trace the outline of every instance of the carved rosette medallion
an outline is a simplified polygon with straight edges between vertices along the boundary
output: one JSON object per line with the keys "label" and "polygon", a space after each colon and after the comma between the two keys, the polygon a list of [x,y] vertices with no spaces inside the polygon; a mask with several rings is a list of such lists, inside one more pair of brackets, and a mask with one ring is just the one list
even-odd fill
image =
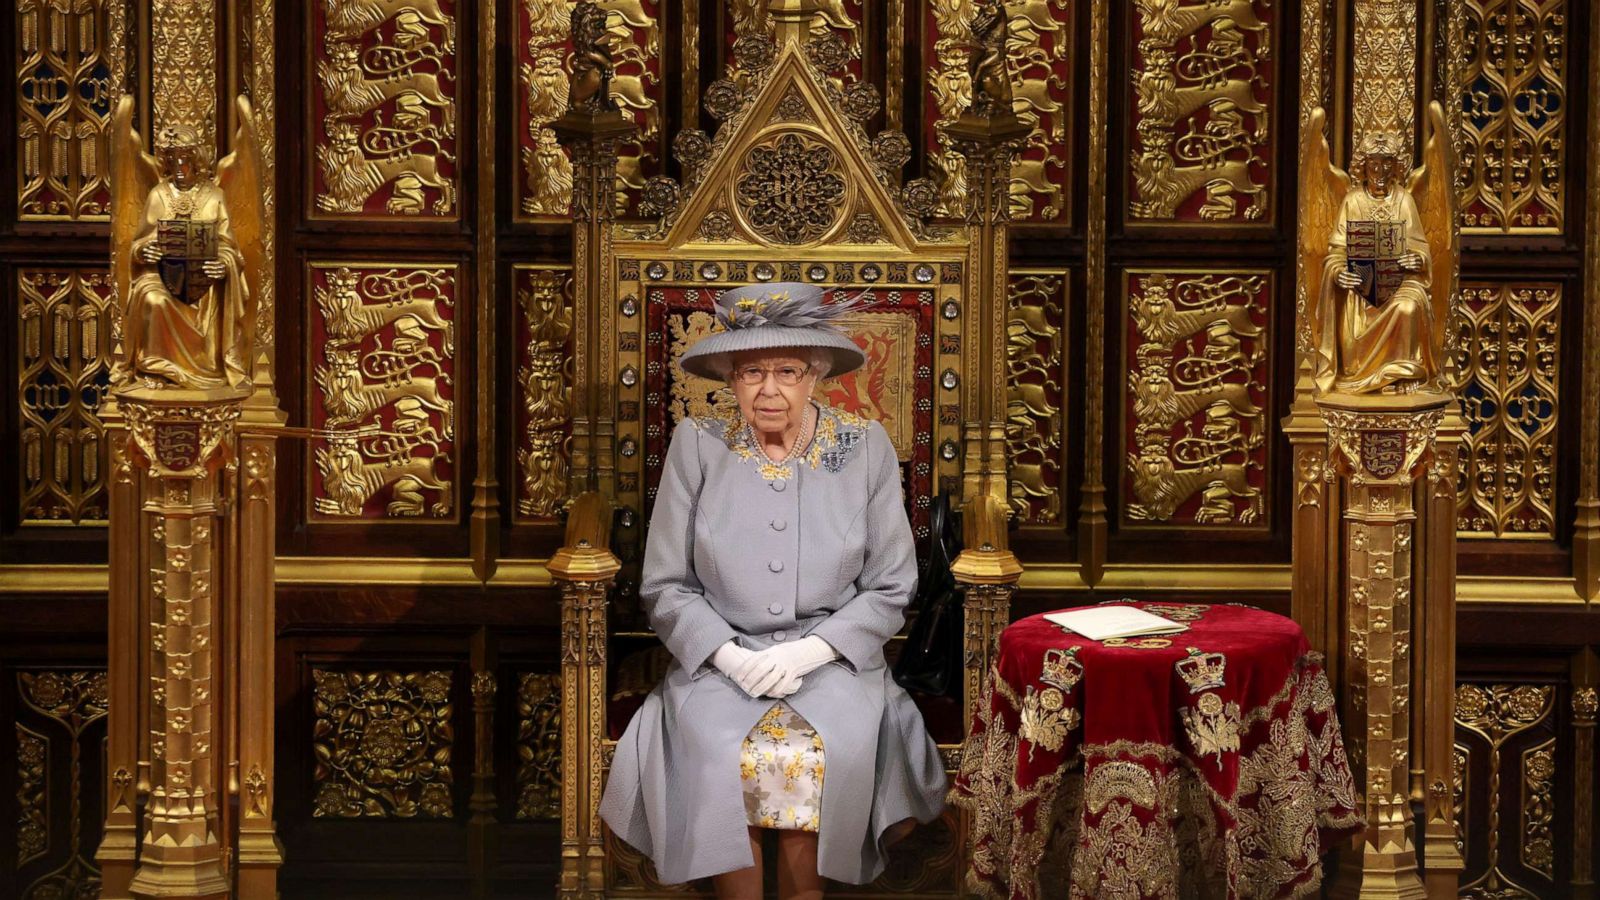
{"label": "carved rosette medallion", "polygon": [[518,729],[516,748],[518,763],[516,774],[517,798],[516,819],[558,819],[561,814],[561,766],[560,723],[562,678],[556,673],[523,673],[519,675],[517,699]]}
{"label": "carved rosette medallion", "polygon": [[1203,5],[1183,5],[1173,0],[1135,0],[1134,7],[1134,63],[1129,167],[1129,212],[1131,219],[1190,223],[1258,221],[1270,218],[1272,144],[1268,112],[1274,103],[1275,69],[1272,58],[1276,17],[1274,7],[1263,0],[1223,0]]}
{"label": "carved rosette medallion", "polygon": [[1264,527],[1270,468],[1264,411],[1270,408],[1270,372],[1272,276],[1269,272],[1129,271],[1126,284],[1124,438],[1126,464],[1124,524],[1245,526]]}
{"label": "carved rosette medallion", "polygon": [[419,216],[451,218],[458,216],[458,142],[460,74],[455,0],[429,0],[408,5],[360,0],[327,0],[312,6],[312,62],[316,83],[309,109],[314,143],[312,173],[314,206],[321,215],[358,217]]}
{"label": "carved rosette medallion", "polygon": [[751,147],[732,186],[734,205],[741,220],[752,233],[773,244],[804,245],[820,241],[836,228],[848,206],[847,186],[838,154],[831,146],[802,133],[782,132]]}
{"label": "carved rosette medallion", "polygon": [[312,264],[309,276],[316,309],[308,330],[321,358],[309,374],[313,426],[325,430],[308,448],[317,473],[309,492],[313,518],[326,521],[392,517],[448,518],[455,514],[455,307],[457,276],[455,265]]}
{"label": "carved rosette medallion", "polygon": [[319,818],[451,818],[455,814],[452,793],[452,674],[447,671],[399,672],[313,669],[315,720],[313,738],[315,800],[312,815]]}

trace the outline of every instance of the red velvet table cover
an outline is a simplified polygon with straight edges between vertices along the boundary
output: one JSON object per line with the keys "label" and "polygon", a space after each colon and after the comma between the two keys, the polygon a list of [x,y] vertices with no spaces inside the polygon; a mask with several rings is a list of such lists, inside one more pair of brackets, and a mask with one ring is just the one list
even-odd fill
{"label": "red velvet table cover", "polygon": [[1033,898],[1041,894],[1078,898],[1297,897],[1314,893],[1321,881],[1321,853],[1363,827],[1329,685],[1299,626],[1282,616],[1243,606],[1120,602],[1185,622],[1190,630],[1176,635],[1096,642],[1066,631],[1038,615],[1020,620],[1004,630],[995,667],[978,702],[950,800],[971,811],[971,887],[982,895]]}

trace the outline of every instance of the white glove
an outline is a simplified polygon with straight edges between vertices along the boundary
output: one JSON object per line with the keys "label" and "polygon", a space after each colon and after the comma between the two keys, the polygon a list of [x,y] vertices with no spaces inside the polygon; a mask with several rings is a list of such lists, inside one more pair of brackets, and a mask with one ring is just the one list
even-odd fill
{"label": "white glove", "polygon": [[778,644],[753,654],[733,678],[752,696],[764,695],[779,698],[789,695],[799,688],[803,677],[839,657],[837,651],[819,636],[808,636],[792,643]]}
{"label": "white glove", "polygon": [[754,651],[744,648],[731,639],[715,650],[709,660],[712,666],[731,679],[737,681],[736,674],[743,665],[756,655]]}

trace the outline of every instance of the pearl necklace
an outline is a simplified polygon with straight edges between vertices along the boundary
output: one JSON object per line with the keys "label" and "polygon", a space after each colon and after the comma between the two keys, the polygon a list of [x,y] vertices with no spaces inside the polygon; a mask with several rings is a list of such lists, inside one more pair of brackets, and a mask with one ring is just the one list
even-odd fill
{"label": "pearl necklace", "polygon": [[794,455],[797,450],[803,450],[809,442],[811,433],[815,426],[815,412],[809,403],[806,413],[803,417],[800,431],[789,448],[781,458],[773,458],[768,451],[764,442],[760,444],[763,455],[773,464],[778,465],[786,464]]}

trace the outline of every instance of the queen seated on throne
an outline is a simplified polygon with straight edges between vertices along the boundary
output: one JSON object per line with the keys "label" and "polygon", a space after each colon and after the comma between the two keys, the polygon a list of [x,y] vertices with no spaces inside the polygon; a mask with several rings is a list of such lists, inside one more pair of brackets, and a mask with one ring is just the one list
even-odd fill
{"label": "queen seated on throne", "polygon": [[686,372],[727,382],[739,403],[725,415],[683,419],[671,439],[650,526],[639,594],[651,624],[673,658],[665,677],[648,695],[618,743],[600,812],[616,835],[651,857],[663,882],[676,883],[712,876],[719,897],[761,895],[760,831],[779,831],[780,886],[785,896],[820,895],[823,878],[865,884],[883,871],[887,844],[942,813],[946,784],[944,765],[913,701],[890,677],[883,646],[898,631],[916,582],[916,559],[891,440],[881,424],[821,405],[812,397],[818,381],[859,368],[865,355],[835,324],[850,303],[825,303],[821,287],[773,282],[732,289],[716,301],[720,330],[700,340],[680,358]]}

